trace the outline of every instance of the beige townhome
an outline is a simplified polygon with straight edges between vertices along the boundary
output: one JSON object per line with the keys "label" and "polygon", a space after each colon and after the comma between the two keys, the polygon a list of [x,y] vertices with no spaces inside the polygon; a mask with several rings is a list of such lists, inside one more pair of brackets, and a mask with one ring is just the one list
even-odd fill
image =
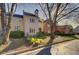
{"label": "beige townhome", "polygon": [[[17,31],[17,30],[24,31],[24,26],[23,26],[23,15],[15,14],[13,16],[11,21],[11,31]],[[0,32],[3,29],[1,28],[1,20],[0,20]],[[8,18],[8,14],[6,14],[6,18],[5,18],[5,21],[7,21],[7,18]],[[1,18],[0,19],[1,19]]]}
{"label": "beige townhome", "polygon": [[[43,30],[43,21],[38,15],[38,10],[36,9],[34,13],[34,14],[23,11],[23,15],[15,14],[13,16],[11,22],[11,31],[16,31],[21,30],[19,31],[24,31],[25,35],[25,36],[30,35],[35,35],[39,30],[39,29]],[[0,31],[1,29],[1,21],[0,23]],[[7,15],[6,14],[6,16],[7,16]]]}
{"label": "beige townhome", "polygon": [[24,31],[24,24],[23,15],[20,15],[16,14],[14,15],[13,16],[13,17],[11,21],[11,31],[18,31],[16,30]]}
{"label": "beige townhome", "polygon": [[25,36],[30,35],[35,35],[39,30],[43,31],[43,20],[39,18],[41,17],[38,16],[38,10],[36,9],[34,13],[34,14],[23,11],[23,15],[24,23],[24,28]]}

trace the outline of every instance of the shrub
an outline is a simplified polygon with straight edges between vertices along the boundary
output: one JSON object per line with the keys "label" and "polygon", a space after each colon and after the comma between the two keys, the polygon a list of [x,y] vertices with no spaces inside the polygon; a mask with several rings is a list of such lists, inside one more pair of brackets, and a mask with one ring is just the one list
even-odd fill
{"label": "shrub", "polygon": [[46,34],[43,32],[40,32],[36,33],[35,37],[42,39],[45,39],[46,38]]}
{"label": "shrub", "polygon": [[29,44],[34,44],[32,43],[39,44],[40,44],[44,41],[42,40],[46,38],[46,34],[43,32],[37,32],[39,33],[35,33],[37,34],[33,36],[28,36],[28,40],[27,40]]}
{"label": "shrub", "polygon": [[76,37],[75,34],[70,34],[72,33],[67,34],[63,34],[59,33],[60,34],[55,34],[57,35],[66,37],[70,37],[75,39],[79,39],[79,38]]}
{"label": "shrub", "polygon": [[0,39],[0,46],[2,43],[2,39]]}
{"label": "shrub", "polygon": [[43,39],[32,36],[29,36],[28,39],[28,43],[31,44],[35,43],[36,44],[41,44],[43,41]]}
{"label": "shrub", "polygon": [[24,37],[24,32],[22,31],[11,31],[10,36],[12,38],[20,38]]}
{"label": "shrub", "polygon": [[0,36],[0,46],[2,44],[3,40],[2,41],[2,36]]}

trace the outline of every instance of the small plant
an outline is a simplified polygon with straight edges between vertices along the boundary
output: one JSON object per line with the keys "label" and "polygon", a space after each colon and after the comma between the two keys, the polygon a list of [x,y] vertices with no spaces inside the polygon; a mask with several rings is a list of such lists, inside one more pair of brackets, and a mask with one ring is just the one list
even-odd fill
{"label": "small plant", "polygon": [[45,33],[43,32],[37,32],[39,33],[35,33],[37,34],[33,36],[28,36],[28,40],[26,40],[30,43],[28,44],[38,44],[36,45],[43,43],[43,41],[46,37]]}
{"label": "small plant", "polygon": [[43,41],[43,39],[31,36],[29,36],[28,39],[29,44],[41,44]]}

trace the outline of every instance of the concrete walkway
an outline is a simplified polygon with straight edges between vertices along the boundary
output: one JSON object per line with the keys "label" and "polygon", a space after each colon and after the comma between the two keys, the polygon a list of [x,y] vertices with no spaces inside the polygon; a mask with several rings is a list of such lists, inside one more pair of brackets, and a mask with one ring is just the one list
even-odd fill
{"label": "concrete walkway", "polygon": [[52,46],[51,50],[51,54],[54,55],[79,55],[79,40],[73,40],[71,41],[62,43],[55,45]]}

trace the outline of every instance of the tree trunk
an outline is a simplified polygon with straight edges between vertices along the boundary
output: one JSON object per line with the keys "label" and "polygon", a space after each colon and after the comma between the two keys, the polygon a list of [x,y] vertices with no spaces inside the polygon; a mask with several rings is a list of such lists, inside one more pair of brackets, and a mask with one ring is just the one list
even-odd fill
{"label": "tree trunk", "polygon": [[6,30],[6,25],[5,12],[5,4],[3,3],[0,4],[1,10],[1,22],[2,32],[2,36],[3,42],[1,43],[5,44],[10,40],[7,39]]}
{"label": "tree trunk", "polygon": [[55,37],[53,29],[53,24],[52,20],[51,11],[49,9],[49,4],[47,2],[47,7],[49,16],[49,20],[50,28],[50,39],[48,43],[49,44],[53,42],[51,41],[53,41]]}
{"label": "tree trunk", "polygon": [[[50,34],[50,39],[48,43],[53,43],[53,41],[55,37],[56,24],[57,15],[59,8],[61,4],[62,3],[59,3],[58,2],[57,7],[54,14],[53,21],[52,23],[52,16],[50,11],[48,10],[49,11],[49,15],[50,27],[51,29],[50,30],[51,36]],[[47,6],[48,6],[48,5],[47,4]],[[48,8],[49,10],[49,7]]]}
{"label": "tree trunk", "polygon": [[4,32],[3,35],[3,44],[7,44],[9,42],[9,38],[10,32]]}
{"label": "tree trunk", "polygon": [[3,3],[1,3],[1,20],[2,30],[3,34],[2,32],[3,40],[3,42],[1,43],[5,44],[9,42],[9,37],[11,30],[10,32],[11,25],[11,21],[13,14],[15,3],[12,3],[10,13],[9,11],[8,22],[8,24],[6,24],[7,22],[4,20],[6,20],[8,19],[5,19],[6,15],[5,16],[6,11],[5,13],[6,8],[5,10],[5,4]]}
{"label": "tree trunk", "polygon": [[51,43],[49,44],[53,43],[53,41],[55,37],[55,24],[51,23],[50,28],[50,39],[48,43]]}

